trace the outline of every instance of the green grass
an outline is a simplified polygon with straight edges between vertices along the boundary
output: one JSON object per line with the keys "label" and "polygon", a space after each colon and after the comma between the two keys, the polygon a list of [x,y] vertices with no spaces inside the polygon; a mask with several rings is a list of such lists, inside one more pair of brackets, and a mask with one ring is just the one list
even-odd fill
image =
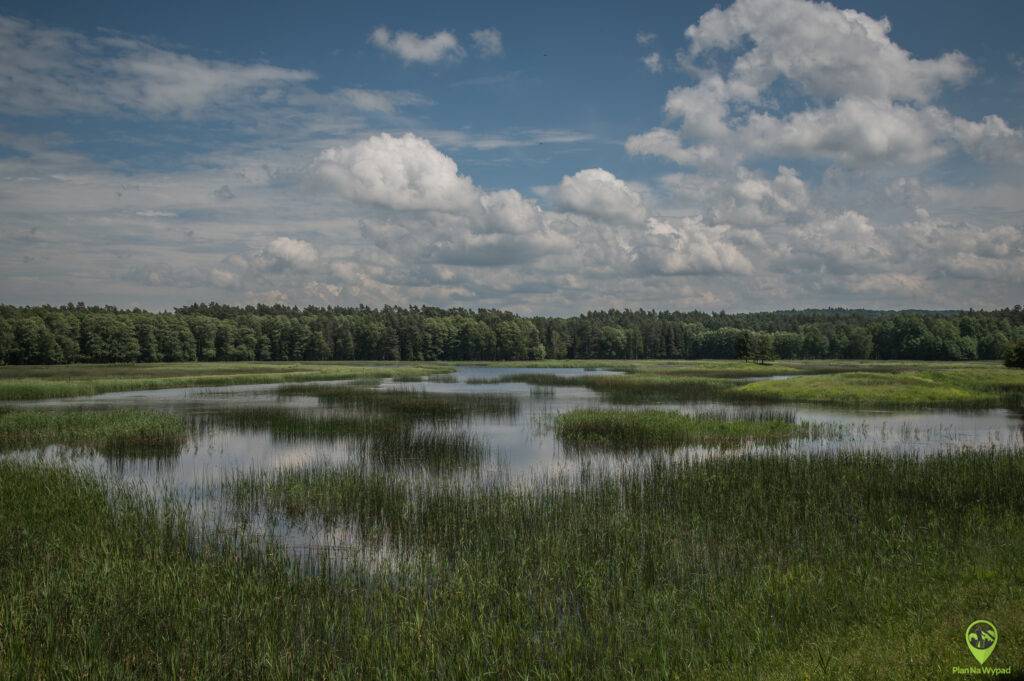
{"label": "green grass", "polygon": [[408,424],[380,417],[374,417],[343,415],[303,410],[297,408],[274,406],[219,408],[205,417],[209,421],[245,432],[268,432],[275,437],[287,440],[298,439],[318,439],[329,440],[353,437],[364,438]]}
{"label": "green grass", "polygon": [[565,445],[573,449],[602,449],[632,451],[654,449],[673,449],[688,445],[720,447],[734,447],[749,443],[778,443],[792,438],[811,435],[811,425],[804,423],[796,423],[773,413],[757,419],[727,419],[719,414],[699,414],[693,415],[657,410],[630,410],[581,409],[559,414],[555,420],[555,432],[558,439]]}
{"label": "green grass", "polygon": [[201,387],[349,379],[408,378],[429,375],[453,369],[442,365],[398,363],[383,364],[306,362],[276,363],[217,362],[169,364],[39,366],[0,366],[0,400],[27,400],[85,396],[111,392],[188,387]]}
{"label": "green grass", "polygon": [[737,388],[734,393],[738,398],[854,405],[874,405],[912,408],[942,406],[985,407],[1018,403],[1024,395],[1024,372],[991,368],[974,368],[939,371],[908,371],[896,374],[869,372],[845,373],[811,376],[800,376],[781,381],[761,381],[747,384]]}
{"label": "green grass", "polygon": [[352,451],[363,460],[386,466],[420,466],[437,472],[480,463],[491,451],[480,437],[464,431],[443,426],[423,428],[418,427],[417,418],[391,414],[350,415],[305,411],[295,408],[271,406],[217,410],[206,417],[209,421],[247,432],[269,432],[273,437],[287,441],[318,440],[348,440],[352,445]]}
{"label": "green grass", "polygon": [[37,448],[54,445],[92,449],[103,454],[127,456],[175,455],[188,438],[188,427],[179,416],[170,413],[133,409],[87,411],[67,410],[19,409],[0,413],[0,450],[12,450]]}
{"label": "green grass", "polygon": [[346,408],[364,413],[383,414],[404,419],[449,420],[475,416],[510,417],[517,414],[520,407],[518,399],[514,395],[487,393],[450,393],[430,392],[412,389],[395,389],[379,390],[363,386],[343,385],[292,385],[280,387],[279,393],[288,396],[304,396],[317,397],[323,405]]}
{"label": "green grass", "polygon": [[[581,365],[629,371],[622,375],[558,376],[538,373],[509,374],[479,382],[520,382],[535,385],[587,387],[599,393],[609,402],[619,404],[714,400],[729,401],[808,402],[849,406],[872,406],[917,408],[942,406],[976,408],[1024,405],[1024,371],[1002,367],[993,362],[837,361],[781,361],[767,366],[731,361],[653,361],[570,363],[574,366]],[[791,376],[784,380],[764,380],[740,383],[735,380],[776,374]],[[558,366],[558,363],[530,363],[539,366]]]}
{"label": "green grass", "polygon": [[630,373],[621,375],[588,375],[564,376],[542,373],[510,373],[491,379],[476,379],[468,382],[482,384],[523,383],[535,386],[575,386],[586,387],[599,393],[610,402],[624,404],[712,399],[725,396],[733,385],[729,380],[695,375],[668,375],[651,372]]}
{"label": "green grass", "polygon": [[[997,623],[1001,633],[1024,629],[1024,566],[1018,558],[1024,551],[1024,453],[970,450],[925,459],[854,454],[815,458],[740,456],[686,463],[656,460],[614,474],[591,471],[580,485],[556,476],[530,487],[431,485],[362,468],[317,467],[233,481],[239,506],[362,527],[361,536],[385,540],[397,557],[393,568],[377,572],[350,560],[317,575],[305,574],[273,548],[259,549],[238,533],[221,542],[194,538],[177,513],[124,494],[112,495],[92,479],[71,472],[0,461],[0,666],[12,678],[468,678],[518,678],[911,679],[944,677],[952,666],[971,662],[962,640],[965,624],[981,616]],[[1020,664],[1022,642],[1005,633],[989,665]]]}

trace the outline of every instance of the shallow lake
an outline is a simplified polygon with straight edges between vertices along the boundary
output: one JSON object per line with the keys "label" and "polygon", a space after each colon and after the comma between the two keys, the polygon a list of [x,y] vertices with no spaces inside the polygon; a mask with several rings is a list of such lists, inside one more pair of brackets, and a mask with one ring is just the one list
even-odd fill
{"label": "shallow lake", "polygon": [[[298,410],[302,414],[327,413],[337,409],[313,396],[281,396],[280,385],[251,385],[220,388],[196,388],[110,393],[97,396],[23,403],[19,406],[82,409],[137,407],[175,411],[197,425],[193,436],[176,456],[154,458],[106,457],[55,447],[9,454],[22,459],[64,460],[158,494],[167,493],[202,501],[206,509],[217,508],[222,483],[240,474],[322,462],[345,463],[359,457],[351,440],[280,437],[256,425],[240,428],[220,423],[215,417],[224,410],[265,406]],[[557,414],[576,408],[609,406],[600,394],[582,386],[536,386],[516,381],[495,383],[498,378],[516,374],[584,375],[584,369],[551,369],[462,366],[454,373],[414,382],[381,381],[376,390],[412,390],[444,394],[512,395],[518,409],[512,414],[472,415],[446,426],[474,436],[487,447],[488,454],[469,470],[429,471],[410,469],[407,474],[460,476],[473,485],[498,480],[529,484],[531,479],[544,474],[576,475],[583,467],[624,465],[637,456],[574,454],[563,449],[552,433],[551,423]],[[757,407],[706,401],[638,404],[618,408],[656,408],[691,413],[712,411],[738,417],[753,409],[769,409],[801,422],[837,424],[838,428],[823,437],[792,440],[780,445],[750,445],[738,451],[766,451],[825,456],[852,449],[925,455],[963,446],[1022,446],[1024,442],[1024,415],[1003,408],[965,411],[942,409],[912,411],[839,409],[791,404]],[[308,528],[289,528],[276,532],[298,546],[340,540],[338,536],[327,537]],[[689,447],[672,455],[695,457],[726,455],[736,451]],[[586,375],[615,373],[587,370]]]}

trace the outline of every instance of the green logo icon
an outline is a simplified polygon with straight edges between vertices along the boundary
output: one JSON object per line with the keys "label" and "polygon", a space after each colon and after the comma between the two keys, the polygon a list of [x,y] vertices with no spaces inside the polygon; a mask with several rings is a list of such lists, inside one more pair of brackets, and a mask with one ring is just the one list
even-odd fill
{"label": "green logo icon", "polygon": [[967,647],[982,666],[995,649],[998,639],[998,634],[995,625],[986,620],[977,620],[968,625],[965,635]]}

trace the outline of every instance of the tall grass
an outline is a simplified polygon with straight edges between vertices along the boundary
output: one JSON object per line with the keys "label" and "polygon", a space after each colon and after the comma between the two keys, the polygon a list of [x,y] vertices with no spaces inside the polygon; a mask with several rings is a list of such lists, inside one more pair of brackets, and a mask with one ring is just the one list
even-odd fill
{"label": "tall grass", "polygon": [[513,417],[519,412],[520,404],[515,395],[503,394],[457,393],[441,393],[416,390],[399,389],[377,390],[362,386],[342,385],[293,385],[279,388],[280,395],[317,397],[322,404],[334,407],[342,407],[365,413],[385,414],[406,419],[448,420],[474,416]]}
{"label": "tall grass", "polygon": [[759,419],[728,419],[717,413],[686,414],[657,410],[630,410],[580,409],[557,415],[555,422],[555,434],[563,444],[573,449],[601,449],[631,451],[657,449],[673,449],[687,445],[719,447],[735,447],[747,443],[777,443],[799,436],[807,436],[810,432],[810,425],[782,418],[775,414]]}
{"label": "tall grass", "polygon": [[[403,558],[398,572],[364,569],[350,562],[317,575],[303,574],[272,547],[257,548],[241,534],[221,543],[192,535],[179,514],[119,493],[109,501],[103,486],[76,473],[0,462],[0,667],[13,678],[51,676],[109,678],[465,678],[469,677],[790,679],[795,678],[937,678],[965,661],[962,628],[981,615],[1010,632],[1024,628],[1024,568],[1018,558],[1024,551],[1024,456],[1017,450],[962,451],[925,459],[857,454],[818,458],[739,456],[673,464],[658,458],[614,473],[592,470],[580,483],[554,476],[531,486],[462,487],[450,484],[430,486],[361,468],[239,480],[239,504],[377,528],[365,536],[386,536]],[[1008,636],[989,662],[1003,666],[1019,659],[1017,644]]]}
{"label": "tall grass", "polygon": [[576,375],[570,376],[540,373],[509,373],[490,379],[474,379],[466,382],[491,383],[523,383],[535,386],[580,386],[589,388],[599,393],[610,403],[629,404],[672,401],[689,401],[719,398],[726,396],[733,385],[729,380],[687,375],[670,375],[655,373],[633,373],[618,375]]}
{"label": "tall grass", "polygon": [[[471,382],[494,383],[516,382],[547,386],[584,386],[596,391],[612,404],[632,404],[713,400],[736,402],[807,402],[842,405],[920,408],[941,406],[975,408],[999,406],[1019,407],[1024,405],[1024,372],[999,367],[989,363],[866,362],[788,362],[768,367],[771,371],[744,370],[744,362],[634,362],[631,373],[620,375],[590,375],[562,376],[538,373],[505,374],[493,379],[480,379]],[[742,383],[731,379],[756,378],[768,373],[789,374],[787,380],[764,380]]]}
{"label": "tall grass", "polygon": [[446,368],[435,365],[394,364],[387,365],[300,363],[285,364],[241,363],[228,362],[157,365],[115,365],[55,367],[0,367],[0,400],[29,400],[85,396],[112,392],[187,387],[203,387],[331,380],[407,377],[435,374]]}
{"label": "tall grass", "polygon": [[0,413],[0,451],[37,448],[53,445],[88,448],[104,454],[123,456],[156,456],[177,454],[188,438],[188,429],[182,418],[171,413],[133,409],[87,411],[67,410],[19,409]]}
{"label": "tall grass", "polygon": [[347,415],[328,412],[312,412],[286,407],[254,407],[217,410],[205,417],[210,422],[248,432],[269,432],[273,437],[285,440],[346,440],[352,445],[352,452],[367,461],[387,466],[402,465],[418,466],[437,471],[479,464],[492,452],[479,436],[433,422],[422,428],[417,418],[375,414]]}
{"label": "tall grass", "polygon": [[782,381],[760,381],[737,387],[733,395],[739,399],[756,399],[776,401],[811,402],[852,405],[872,405],[913,408],[943,406],[988,407],[1015,402],[1019,404],[1024,394],[1024,376],[1017,376],[1007,369],[972,369],[941,371],[906,371],[899,373],[860,372],[796,377]]}

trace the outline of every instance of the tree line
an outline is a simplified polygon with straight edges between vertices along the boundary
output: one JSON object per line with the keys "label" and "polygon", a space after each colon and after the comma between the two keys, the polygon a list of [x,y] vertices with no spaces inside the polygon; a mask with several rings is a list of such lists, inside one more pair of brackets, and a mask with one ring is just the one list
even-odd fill
{"label": "tree line", "polygon": [[794,310],[740,314],[630,310],[594,311],[572,317],[525,317],[501,310],[424,307],[345,307],[231,306],[214,303],[192,305],[165,312],[77,305],[20,307],[0,304],[0,362],[12,364],[277,360],[514,360],[555,359],[890,359],[945,360],[1003,359],[1012,347],[1024,341],[1024,312],[1020,306],[992,311],[879,311],[838,309]]}

